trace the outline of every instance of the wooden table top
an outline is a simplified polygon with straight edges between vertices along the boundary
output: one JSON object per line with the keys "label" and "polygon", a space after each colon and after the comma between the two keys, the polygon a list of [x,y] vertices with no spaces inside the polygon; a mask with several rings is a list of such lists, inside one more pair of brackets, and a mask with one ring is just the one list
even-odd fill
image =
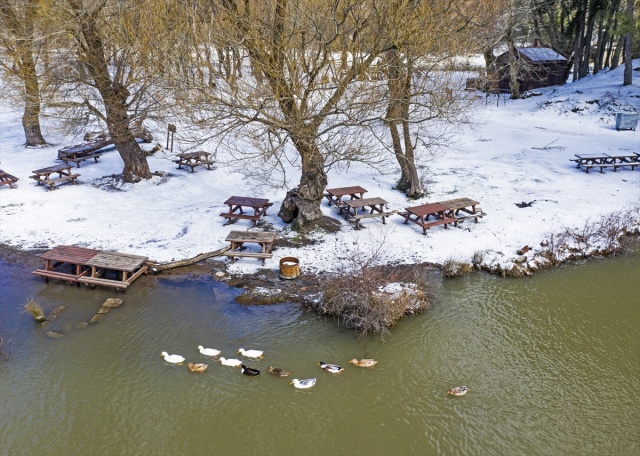
{"label": "wooden table top", "polygon": [[93,257],[100,252],[100,250],[90,249],[72,246],[64,246],[60,245],[42,254],[41,257],[46,260],[59,261],[65,263],[79,264],[83,265]]}
{"label": "wooden table top", "polygon": [[188,159],[193,158],[207,157],[211,154],[208,152],[202,151],[199,151],[195,152],[189,152],[178,154],[179,157]]}
{"label": "wooden table top", "polygon": [[260,232],[238,231],[231,231],[226,237],[225,241],[230,242],[241,242],[272,243],[275,239],[278,233],[272,232]]}
{"label": "wooden table top", "polygon": [[605,154],[573,154],[577,157],[584,160],[587,159],[600,159],[607,158],[609,157]]}
{"label": "wooden table top", "polygon": [[223,203],[229,205],[234,205],[254,207],[263,207],[269,203],[269,199],[246,197],[232,196]]}
{"label": "wooden table top", "polygon": [[445,206],[450,210],[454,210],[471,206],[475,206],[479,204],[478,202],[468,198],[460,198],[456,199],[449,200],[437,202]]}
{"label": "wooden table top", "polygon": [[367,198],[347,200],[343,201],[343,203],[352,208],[359,208],[364,206],[368,206],[381,204],[382,205],[387,204],[387,201],[381,198],[377,197],[373,197],[371,198]]}
{"label": "wooden table top", "polygon": [[346,195],[350,195],[354,194],[365,193],[368,191],[360,186],[352,186],[350,187],[344,187],[340,188],[326,189],[326,192],[334,196],[338,197]]}
{"label": "wooden table top", "polygon": [[99,252],[87,261],[86,261],[85,265],[101,268],[121,271],[132,272],[142,265],[149,257],[113,252]]}
{"label": "wooden table top", "polygon": [[603,154],[610,158],[623,158],[640,159],[640,155],[636,153],[631,152],[631,153],[610,154]]}
{"label": "wooden table top", "polygon": [[37,170],[31,171],[35,174],[42,175],[51,174],[51,173],[60,171],[65,170],[69,170],[71,169],[73,165],[66,164],[62,163],[64,164],[59,164]]}
{"label": "wooden table top", "polygon": [[407,207],[406,210],[411,213],[418,216],[422,216],[432,214],[439,212],[443,212],[449,210],[447,207],[439,203],[430,203],[411,207]]}

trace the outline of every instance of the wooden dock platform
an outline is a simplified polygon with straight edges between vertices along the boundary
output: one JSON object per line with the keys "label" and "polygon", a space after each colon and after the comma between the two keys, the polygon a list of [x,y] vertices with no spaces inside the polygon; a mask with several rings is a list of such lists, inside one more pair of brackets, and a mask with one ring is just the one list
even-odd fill
{"label": "wooden dock platform", "polygon": [[146,273],[148,269],[147,261],[149,257],[114,252],[110,252],[71,246],[58,246],[40,256],[45,260],[45,269],[36,269],[32,274],[44,277],[47,282],[50,278],[78,284],[83,283],[89,286],[101,285],[118,289],[123,291],[141,275]]}

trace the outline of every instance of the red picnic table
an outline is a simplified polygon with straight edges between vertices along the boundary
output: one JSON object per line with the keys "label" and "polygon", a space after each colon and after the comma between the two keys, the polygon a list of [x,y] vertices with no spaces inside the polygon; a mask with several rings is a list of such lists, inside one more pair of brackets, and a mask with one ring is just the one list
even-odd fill
{"label": "red picnic table", "polygon": [[[246,219],[251,220],[254,226],[261,217],[266,215],[267,208],[273,205],[273,203],[269,203],[269,199],[236,196],[232,196],[223,203],[229,206],[228,212],[219,214],[228,220],[226,224],[232,223],[231,220]],[[253,209],[253,214],[246,214],[243,208],[249,208]]]}
{"label": "red picnic table", "polygon": [[335,206],[341,209],[344,207],[343,197],[349,195],[351,199],[358,199],[363,198],[364,193],[368,191],[360,186],[349,186],[351,187],[346,187],[327,189],[324,195],[328,200],[328,207],[335,203]]}
{"label": "red picnic table", "polygon": [[[448,215],[447,213],[450,209],[446,206],[440,203],[430,203],[426,204],[405,208],[406,212],[399,212],[399,215],[405,218],[404,224],[406,224],[410,221],[422,227],[423,229],[423,234],[426,235],[426,230],[433,226],[444,225],[445,229],[448,229],[448,224],[455,223],[455,219]],[[432,216],[434,220],[430,221],[429,220]]]}

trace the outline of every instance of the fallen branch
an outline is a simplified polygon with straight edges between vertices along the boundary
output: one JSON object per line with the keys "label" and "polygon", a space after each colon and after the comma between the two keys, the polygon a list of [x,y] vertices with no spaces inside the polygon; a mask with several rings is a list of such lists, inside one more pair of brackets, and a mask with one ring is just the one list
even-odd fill
{"label": "fallen branch", "polygon": [[223,248],[215,251],[200,254],[194,257],[189,259],[181,260],[163,264],[155,263],[150,266],[149,271],[152,273],[158,273],[167,270],[191,265],[212,257],[219,256],[223,254],[230,249],[230,245]]}

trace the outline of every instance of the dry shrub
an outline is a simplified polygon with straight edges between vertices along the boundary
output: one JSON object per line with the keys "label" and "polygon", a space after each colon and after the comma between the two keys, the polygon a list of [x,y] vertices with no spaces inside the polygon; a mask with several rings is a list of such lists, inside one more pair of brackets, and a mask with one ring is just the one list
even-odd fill
{"label": "dry shrub", "polygon": [[636,225],[638,208],[631,211],[610,214],[594,222],[586,221],[583,227],[572,229],[567,229],[562,232],[548,236],[548,243],[542,255],[554,265],[568,259],[574,259],[597,255],[615,255],[624,252],[627,247],[627,236],[630,227]]}
{"label": "dry shrub", "polygon": [[469,274],[473,272],[473,268],[470,264],[463,262],[458,261],[452,258],[449,258],[442,264],[441,269],[442,275],[447,278],[456,278],[464,276]]}
{"label": "dry shrub", "polygon": [[43,310],[42,306],[33,299],[35,298],[29,297],[24,305],[24,311],[28,313],[33,317],[36,322],[41,323],[46,321]]}
{"label": "dry shrub", "polygon": [[429,303],[424,287],[413,283],[400,283],[401,274],[398,268],[380,266],[377,261],[380,256],[380,249],[369,255],[363,255],[357,251],[345,260],[337,273],[325,279],[321,284],[322,298],[316,309],[319,313],[334,316],[343,322],[347,327],[354,328],[363,340],[370,333],[378,334],[383,338],[404,316],[420,312],[426,309]]}

